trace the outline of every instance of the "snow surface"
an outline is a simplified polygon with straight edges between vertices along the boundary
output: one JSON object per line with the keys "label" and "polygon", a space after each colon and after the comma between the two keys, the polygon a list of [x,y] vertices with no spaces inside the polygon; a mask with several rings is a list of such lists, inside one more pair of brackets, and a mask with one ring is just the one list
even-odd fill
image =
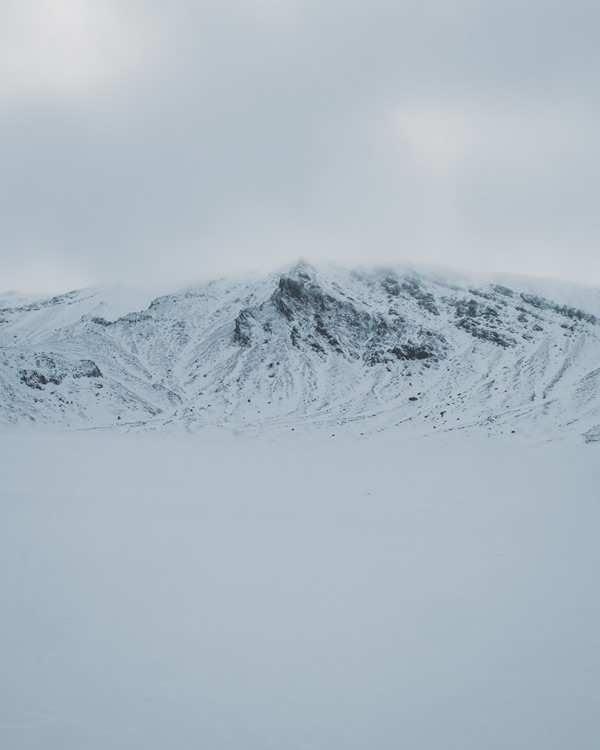
{"label": "snow surface", "polygon": [[185,434],[48,433],[14,430],[0,434],[0,602],[0,747],[4,750],[192,750],[365,750],[509,750],[596,750],[600,745],[600,635],[599,447],[570,440],[534,443],[517,435],[510,439],[472,439],[459,432],[411,439],[394,430],[364,438],[292,433],[274,440],[204,432]]}
{"label": "snow surface", "polygon": [[411,435],[456,431],[503,436],[517,433],[556,439],[568,432],[587,442],[600,437],[600,326],[598,289],[553,283],[540,295],[540,280],[512,278],[511,287],[434,273],[426,274],[399,269],[318,269],[301,262],[286,271],[261,278],[220,279],[145,302],[146,307],[134,307],[140,298],[117,289],[85,289],[24,304],[0,297],[0,424],[61,426],[66,429],[157,430],[173,427],[196,431],[216,429],[260,435],[325,429],[356,436],[400,429]]}

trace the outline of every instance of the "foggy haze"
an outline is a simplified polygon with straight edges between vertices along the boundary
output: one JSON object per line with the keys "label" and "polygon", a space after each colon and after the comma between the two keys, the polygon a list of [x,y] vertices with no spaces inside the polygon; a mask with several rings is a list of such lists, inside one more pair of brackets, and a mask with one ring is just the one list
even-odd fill
{"label": "foggy haze", "polygon": [[4,0],[0,9],[0,289],[51,291],[104,282],[139,285],[188,283],[207,276],[277,268],[298,258],[346,264],[429,263],[475,270],[520,273],[600,284],[598,192],[600,188],[598,4],[590,2],[423,2],[380,0],[223,0],[219,3],[143,0]]}

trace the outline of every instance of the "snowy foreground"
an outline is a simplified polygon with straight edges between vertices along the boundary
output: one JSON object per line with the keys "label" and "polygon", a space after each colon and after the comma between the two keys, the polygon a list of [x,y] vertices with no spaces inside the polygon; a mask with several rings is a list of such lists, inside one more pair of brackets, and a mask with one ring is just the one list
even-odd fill
{"label": "snowy foreground", "polygon": [[596,750],[600,745],[600,544],[600,454],[598,445],[566,442],[530,444],[515,440],[473,440],[455,434],[411,441],[388,434],[367,438],[291,435],[278,442],[228,436],[5,433],[0,436],[0,747],[4,750],[429,750]]}

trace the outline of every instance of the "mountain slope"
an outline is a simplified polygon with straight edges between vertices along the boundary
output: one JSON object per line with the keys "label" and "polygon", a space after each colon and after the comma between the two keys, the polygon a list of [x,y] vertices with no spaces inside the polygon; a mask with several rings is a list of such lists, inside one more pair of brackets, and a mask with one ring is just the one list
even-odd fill
{"label": "mountain slope", "polygon": [[7,423],[37,422],[73,427],[133,426],[155,428],[177,423],[193,430],[212,427],[254,431],[312,428],[343,429],[364,433],[400,425],[419,433],[456,429],[484,429],[492,434],[515,431],[556,436],[569,431],[595,440],[600,434],[600,320],[592,313],[533,294],[490,283],[475,287],[418,273],[388,269],[321,272],[301,262],[285,273],[252,280],[217,280],[183,292],[156,298],[146,309],[112,318],[99,290],[83,290],[52,298],[22,302],[3,296],[0,303],[0,422]]}

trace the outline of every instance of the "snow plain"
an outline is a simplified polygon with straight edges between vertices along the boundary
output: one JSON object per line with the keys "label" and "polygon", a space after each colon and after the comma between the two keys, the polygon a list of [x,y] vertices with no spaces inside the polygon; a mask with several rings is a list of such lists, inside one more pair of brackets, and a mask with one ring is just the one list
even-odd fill
{"label": "snow plain", "polygon": [[271,750],[509,750],[596,750],[600,745],[600,545],[600,455],[597,442],[470,438],[456,433],[414,439],[391,431],[363,438],[297,433],[275,440],[220,434],[118,434],[93,431],[61,434],[10,430],[0,434],[0,602],[0,747],[4,750]]}

